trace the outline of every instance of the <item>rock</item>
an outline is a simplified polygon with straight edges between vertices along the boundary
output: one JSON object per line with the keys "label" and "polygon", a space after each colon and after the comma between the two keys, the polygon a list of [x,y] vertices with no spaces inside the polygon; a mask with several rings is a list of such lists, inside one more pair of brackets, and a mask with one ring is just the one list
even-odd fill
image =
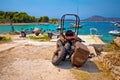
{"label": "rock", "polygon": [[120,67],[118,66],[114,66],[112,70],[111,71],[112,76],[116,79],[114,80],[120,80]]}
{"label": "rock", "polygon": [[109,52],[102,52],[101,56],[100,54],[101,62],[102,60],[104,67],[107,68],[105,69],[110,71],[112,75],[115,80],[120,80],[120,54],[119,53],[111,52],[113,53]]}
{"label": "rock", "polygon": [[113,40],[115,44],[119,47],[120,47],[120,37],[117,37],[117,38]]}

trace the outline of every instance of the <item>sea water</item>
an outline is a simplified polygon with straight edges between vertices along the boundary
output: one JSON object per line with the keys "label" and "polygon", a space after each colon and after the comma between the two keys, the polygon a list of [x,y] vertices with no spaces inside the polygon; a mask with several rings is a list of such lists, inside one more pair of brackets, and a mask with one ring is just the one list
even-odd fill
{"label": "sea water", "polygon": [[[116,27],[113,23],[107,22],[84,22],[80,23],[83,24],[83,29],[82,27],[79,31],[79,34],[90,34],[90,28],[92,31],[91,31],[93,35],[94,33],[98,35],[101,35],[101,39],[106,43],[110,43],[116,36],[113,36],[108,33],[110,31],[116,29]],[[94,30],[95,28],[97,31]],[[93,30],[92,30],[92,29],[93,29]]]}
{"label": "sea water", "polygon": [[[78,34],[83,35],[94,34],[103,36],[101,38],[105,43],[109,43],[116,37],[111,35],[108,33],[108,32],[115,29],[116,27],[113,23],[107,22],[81,22],[80,24],[84,27],[80,28]],[[56,30],[59,26],[60,25],[52,24],[28,24],[30,25],[26,24],[28,25],[18,25],[14,26],[15,31],[28,30],[34,29],[35,28],[39,28],[46,32],[49,31],[55,32],[59,32],[60,31]],[[0,26],[0,34],[3,33],[7,33],[12,31],[12,29],[10,25],[8,26]],[[70,28],[71,22],[65,22],[64,28],[65,26],[66,29],[64,30],[68,30],[72,28]],[[71,29],[74,30],[74,28]]]}
{"label": "sea water", "polygon": [[[103,42],[108,43],[112,42],[112,40],[116,38],[116,36],[110,35],[108,32],[112,30],[116,29],[116,27],[113,23],[109,22],[81,22],[80,24],[84,27],[80,28],[78,34],[82,35],[86,35],[90,34],[95,35],[100,35]],[[69,28],[69,24],[72,24],[70,22],[66,22],[65,24],[66,28]]]}

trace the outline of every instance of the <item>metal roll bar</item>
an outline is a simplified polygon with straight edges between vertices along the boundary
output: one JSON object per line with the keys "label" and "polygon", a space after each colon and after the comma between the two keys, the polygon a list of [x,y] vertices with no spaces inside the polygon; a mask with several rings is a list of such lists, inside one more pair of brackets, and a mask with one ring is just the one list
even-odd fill
{"label": "metal roll bar", "polygon": [[75,30],[75,31],[78,36],[78,32],[80,21],[80,19],[78,15],[74,14],[64,14],[61,19],[61,29],[60,33],[63,33],[64,27],[65,17],[68,16],[75,16],[76,20],[74,21],[76,22],[75,25],[76,25]]}

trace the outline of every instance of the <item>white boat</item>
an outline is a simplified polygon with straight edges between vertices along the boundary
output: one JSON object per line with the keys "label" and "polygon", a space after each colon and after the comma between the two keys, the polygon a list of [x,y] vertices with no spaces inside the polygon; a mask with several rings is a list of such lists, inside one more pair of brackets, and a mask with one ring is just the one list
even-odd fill
{"label": "white boat", "polygon": [[115,24],[116,22],[111,21],[110,23]]}
{"label": "white boat", "polygon": [[[59,26],[55,29],[57,30],[61,30],[61,28],[62,30],[61,26]],[[66,29],[64,28],[62,29],[64,30]]]}
{"label": "white boat", "polygon": [[[73,28],[77,27],[76,24],[70,24],[70,27]],[[77,26],[80,28],[81,28],[84,26],[82,25]]]}
{"label": "white boat", "polygon": [[111,30],[113,31],[109,31],[109,34],[117,36],[120,36],[120,31],[116,30]]}
{"label": "white boat", "polygon": [[116,22],[114,25],[118,27],[119,29],[120,27],[120,22]]}

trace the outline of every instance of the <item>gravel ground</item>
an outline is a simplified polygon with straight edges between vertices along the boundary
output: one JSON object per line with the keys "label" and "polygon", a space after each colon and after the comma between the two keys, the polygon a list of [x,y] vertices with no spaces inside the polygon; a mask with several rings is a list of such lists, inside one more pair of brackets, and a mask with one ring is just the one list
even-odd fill
{"label": "gravel ground", "polygon": [[61,69],[54,66],[53,66],[49,60],[45,60],[37,59],[33,60],[29,59],[24,59],[16,58],[15,61],[10,64],[2,69],[2,74],[0,74],[1,78],[0,76],[0,80],[75,80],[73,76],[70,72],[71,71],[69,71],[65,69]]}
{"label": "gravel ground", "polygon": [[[51,60],[52,55],[56,48],[56,43],[54,42],[39,42],[27,39],[21,39],[19,40],[15,39],[11,44],[15,44],[17,45],[13,48],[3,52],[0,52],[0,80],[76,80],[76,76],[71,73],[71,71],[73,68],[71,65],[70,61],[66,61],[61,64],[60,66],[56,66],[52,65]],[[89,76],[93,76],[93,78],[88,80],[103,80],[102,77],[99,72],[100,72],[96,65],[92,62],[93,61],[88,60],[85,65],[84,65],[78,69],[78,70],[82,71],[87,72],[91,75]],[[81,77],[81,79],[79,80],[86,80]]]}
{"label": "gravel ground", "polygon": [[10,50],[3,52],[0,53],[0,80],[75,80],[74,75],[68,69],[68,67],[64,66],[57,66],[59,67],[54,66],[51,62],[51,58],[53,53],[55,50],[55,43],[51,42],[40,42],[24,40],[17,40],[12,44],[21,43],[21,45],[17,46],[14,48]]}

